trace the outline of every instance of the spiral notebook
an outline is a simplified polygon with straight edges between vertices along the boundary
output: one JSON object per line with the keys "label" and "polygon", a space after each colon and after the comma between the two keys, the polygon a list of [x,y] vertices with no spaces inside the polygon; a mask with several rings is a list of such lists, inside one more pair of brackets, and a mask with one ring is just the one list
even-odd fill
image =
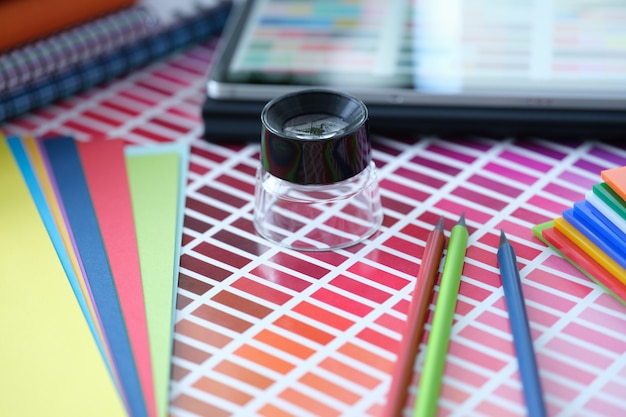
{"label": "spiral notebook", "polygon": [[0,123],[19,115],[86,90],[128,73],[182,48],[196,43],[220,32],[230,10],[230,2],[220,0],[182,1],[143,0],[130,7],[39,41],[0,55]]}
{"label": "spiral notebook", "polygon": [[91,22],[74,27],[53,35],[5,52],[0,57],[0,93],[7,94],[20,88],[86,61],[112,52],[126,45],[140,40],[154,33],[158,27],[152,13],[146,8],[142,6],[134,6],[102,17]]}

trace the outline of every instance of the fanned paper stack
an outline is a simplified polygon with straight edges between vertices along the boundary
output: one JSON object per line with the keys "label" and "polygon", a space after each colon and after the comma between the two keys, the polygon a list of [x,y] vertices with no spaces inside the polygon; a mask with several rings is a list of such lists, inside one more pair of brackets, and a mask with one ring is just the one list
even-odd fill
{"label": "fanned paper stack", "polygon": [[626,306],[626,166],[602,171],[601,176],[603,182],[594,185],[586,195],[585,200],[577,202],[570,208],[563,211],[562,216],[543,224],[537,225],[533,230],[535,235]]}
{"label": "fanned paper stack", "polygon": [[4,392],[1,409],[5,415],[122,416],[166,416],[167,412],[175,294],[177,282],[184,196],[189,150],[188,144],[169,144],[146,146],[126,146],[122,140],[98,140],[79,142],[70,137],[42,139],[31,137],[3,137],[0,133],[0,249],[5,260],[0,265],[0,292],[3,298],[0,309],[0,328],[3,338],[0,360],[0,392]]}

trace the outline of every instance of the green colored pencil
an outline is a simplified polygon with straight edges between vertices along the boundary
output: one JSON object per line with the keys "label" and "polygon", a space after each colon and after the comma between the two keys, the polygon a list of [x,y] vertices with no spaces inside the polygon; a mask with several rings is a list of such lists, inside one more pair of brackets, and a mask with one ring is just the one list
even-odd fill
{"label": "green colored pencil", "polygon": [[460,282],[467,247],[468,233],[463,213],[456,225],[452,228],[441,278],[439,294],[437,299],[422,372],[414,412],[414,417],[427,417],[436,415],[441,384],[449,342]]}

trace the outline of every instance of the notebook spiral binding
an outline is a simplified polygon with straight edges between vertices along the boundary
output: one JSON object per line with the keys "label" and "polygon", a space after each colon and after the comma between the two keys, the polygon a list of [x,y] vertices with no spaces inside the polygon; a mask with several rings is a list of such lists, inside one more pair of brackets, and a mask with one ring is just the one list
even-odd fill
{"label": "notebook spiral binding", "polygon": [[145,7],[134,7],[129,9],[120,11],[49,37],[10,51],[0,55],[0,93],[4,93],[56,72],[116,50],[123,46],[147,37],[156,31],[158,23],[154,16]]}
{"label": "notebook spiral binding", "polygon": [[[2,78],[0,85],[5,89],[0,89],[0,123],[28,112],[89,89],[135,70],[184,47],[195,44],[220,33],[223,28],[231,8],[230,2],[219,2],[218,4],[198,11],[187,17],[182,17],[166,28],[153,24],[148,10],[138,9],[126,14],[122,18],[111,16],[111,22],[78,28],[70,33],[57,35],[62,41],[50,48],[51,39],[32,46],[22,55],[6,60],[1,56],[0,74]],[[65,57],[62,52],[72,52]],[[99,47],[92,47],[96,42]],[[9,89],[10,85],[18,85]]]}

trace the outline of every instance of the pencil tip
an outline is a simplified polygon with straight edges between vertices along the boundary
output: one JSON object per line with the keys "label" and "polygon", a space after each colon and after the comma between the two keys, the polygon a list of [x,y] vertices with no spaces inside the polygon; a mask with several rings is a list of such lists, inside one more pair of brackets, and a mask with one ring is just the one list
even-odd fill
{"label": "pencil tip", "polygon": [[439,220],[437,226],[436,224],[436,229],[444,231],[444,219],[443,215],[441,215]]}
{"label": "pencil tip", "polygon": [[504,244],[508,243],[508,240],[505,235],[504,230],[501,229],[500,240],[500,246],[504,245]]}
{"label": "pencil tip", "polygon": [[466,226],[465,221],[465,214],[463,211],[457,223],[459,225]]}

